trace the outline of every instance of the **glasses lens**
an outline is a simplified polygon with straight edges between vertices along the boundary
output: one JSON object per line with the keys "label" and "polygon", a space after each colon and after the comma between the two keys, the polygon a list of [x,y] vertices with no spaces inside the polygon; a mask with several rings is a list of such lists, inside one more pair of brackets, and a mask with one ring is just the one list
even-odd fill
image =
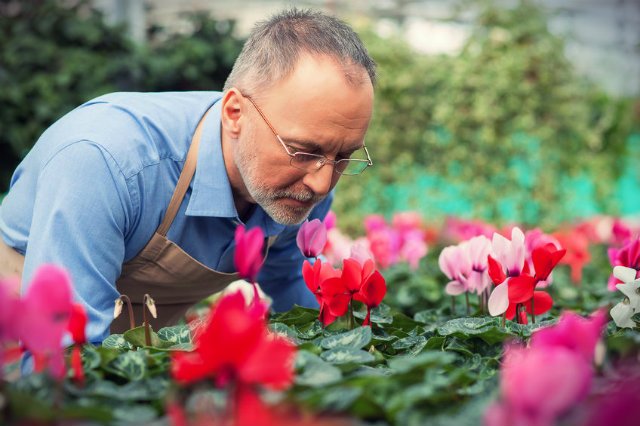
{"label": "glasses lens", "polygon": [[323,165],[325,161],[325,157],[313,154],[302,153],[296,152],[292,157],[291,161],[291,165],[295,167],[303,170],[312,171],[319,169]]}
{"label": "glasses lens", "polygon": [[368,162],[366,160],[362,160],[354,159],[348,160],[344,159],[337,162],[335,166],[335,172],[346,175],[357,175],[363,172],[368,166]]}

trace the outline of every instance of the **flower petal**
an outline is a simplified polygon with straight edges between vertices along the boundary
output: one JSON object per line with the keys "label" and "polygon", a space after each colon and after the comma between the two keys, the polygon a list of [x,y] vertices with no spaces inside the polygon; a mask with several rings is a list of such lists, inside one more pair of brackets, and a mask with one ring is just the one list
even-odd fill
{"label": "flower petal", "polygon": [[508,288],[507,283],[500,285],[496,286],[489,298],[488,303],[488,307],[490,315],[497,316],[503,314],[507,309],[509,305]]}

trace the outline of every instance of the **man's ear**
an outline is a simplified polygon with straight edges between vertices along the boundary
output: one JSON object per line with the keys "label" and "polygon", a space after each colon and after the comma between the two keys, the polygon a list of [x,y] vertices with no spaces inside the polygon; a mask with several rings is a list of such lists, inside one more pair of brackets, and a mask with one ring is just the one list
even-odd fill
{"label": "man's ear", "polygon": [[223,131],[227,132],[232,139],[237,139],[239,136],[241,128],[240,118],[242,117],[242,96],[238,89],[232,86],[222,97],[221,120]]}

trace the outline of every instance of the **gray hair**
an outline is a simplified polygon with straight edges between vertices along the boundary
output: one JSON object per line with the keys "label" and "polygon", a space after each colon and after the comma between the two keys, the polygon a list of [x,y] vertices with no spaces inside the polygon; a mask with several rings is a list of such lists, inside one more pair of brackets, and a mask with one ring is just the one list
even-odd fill
{"label": "gray hair", "polygon": [[275,15],[268,20],[259,22],[255,25],[234,65],[232,70],[225,83],[224,90],[236,87],[253,95],[261,89],[265,89],[286,77],[293,71],[301,54],[306,53],[327,55],[335,59],[345,70],[345,75],[351,84],[356,84],[360,81],[347,70],[354,65],[361,66],[367,73],[373,85],[376,80],[376,65],[358,36],[349,25],[334,17],[316,11],[293,8]]}

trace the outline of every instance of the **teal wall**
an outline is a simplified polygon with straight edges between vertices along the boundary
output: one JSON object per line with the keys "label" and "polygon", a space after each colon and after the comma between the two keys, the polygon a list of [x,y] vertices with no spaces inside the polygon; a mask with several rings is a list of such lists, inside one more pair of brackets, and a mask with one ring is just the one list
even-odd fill
{"label": "teal wall", "polygon": [[[417,210],[426,218],[437,219],[450,215],[471,218],[481,218],[489,221],[539,223],[549,211],[553,212],[555,223],[574,220],[600,214],[627,216],[640,215],[640,134],[632,134],[627,141],[627,155],[618,162],[622,170],[618,180],[614,183],[613,200],[598,200],[593,178],[585,172],[571,176],[567,175],[561,177],[557,190],[563,205],[556,205],[552,208],[530,199],[529,195],[534,189],[537,177],[552,165],[544,165],[540,159],[538,141],[525,135],[515,135],[514,139],[522,148],[523,155],[510,159],[508,169],[503,176],[494,176],[487,184],[499,188],[502,179],[507,179],[507,173],[515,177],[521,190],[516,194],[505,194],[493,207],[482,202],[482,194],[469,194],[465,184],[454,183],[444,177],[431,175],[419,170],[412,170],[410,181],[387,185],[374,180],[368,183],[368,193],[381,195],[366,198],[359,208],[363,214],[375,212],[389,216],[398,211]],[[449,167],[449,176],[455,176],[460,165],[451,163]]]}

